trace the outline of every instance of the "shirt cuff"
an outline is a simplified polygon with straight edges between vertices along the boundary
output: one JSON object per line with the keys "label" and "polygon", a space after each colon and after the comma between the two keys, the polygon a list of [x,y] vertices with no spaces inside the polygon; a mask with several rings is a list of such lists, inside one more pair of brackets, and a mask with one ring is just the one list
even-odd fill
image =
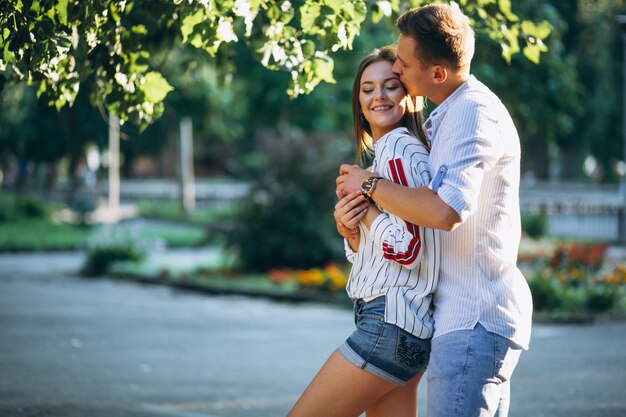
{"label": "shirt cuff", "polygon": [[440,187],[437,193],[440,198],[450,207],[457,212],[463,222],[468,218],[472,211],[469,203],[465,201],[463,193],[453,187],[444,185]]}

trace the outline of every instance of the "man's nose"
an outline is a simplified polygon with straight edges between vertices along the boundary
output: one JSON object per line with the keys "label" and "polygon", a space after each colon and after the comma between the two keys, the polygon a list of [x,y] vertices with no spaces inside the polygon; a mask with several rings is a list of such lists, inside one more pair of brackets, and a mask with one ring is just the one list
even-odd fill
{"label": "man's nose", "polygon": [[398,61],[395,61],[392,67],[392,72],[397,75],[400,75],[401,71],[399,70],[401,69],[399,64]]}

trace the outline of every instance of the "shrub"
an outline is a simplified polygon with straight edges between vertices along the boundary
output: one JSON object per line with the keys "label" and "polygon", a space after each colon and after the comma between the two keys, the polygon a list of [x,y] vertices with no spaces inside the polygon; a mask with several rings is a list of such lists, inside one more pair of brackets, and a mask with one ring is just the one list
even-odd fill
{"label": "shrub", "polygon": [[123,261],[138,261],[142,259],[144,254],[131,245],[119,245],[121,246],[101,247],[94,248],[88,251],[87,259],[81,271],[83,275],[92,276],[102,275],[108,272],[113,263]]}
{"label": "shrub", "polygon": [[17,220],[21,218],[40,219],[45,219],[48,217],[50,210],[48,204],[43,200],[38,197],[14,195],[8,194],[0,198],[0,222],[7,222]]}
{"label": "shrub", "polygon": [[266,271],[273,268],[307,268],[324,265],[343,256],[343,247],[341,239],[336,230],[332,213],[336,201],[335,190],[335,181],[340,163],[351,160],[348,139],[318,134],[308,136],[299,130],[284,127],[278,135],[268,131],[258,132],[257,143],[260,149],[253,168],[254,177],[249,197],[243,203],[239,226],[231,236],[231,242],[238,250],[242,268],[252,271]]}
{"label": "shrub", "polygon": [[606,261],[607,244],[579,244],[573,243],[555,245],[554,251],[541,259],[537,258],[528,263],[529,284],[533,298],[534,306],[536,311],[552,313],[564,313],[568,315],[585,315],[601,313],[612,310],[617,310],[622,301],[626,282],[626,264]]}
{"label": "shrub", "polygon": [[139,261],[144,258],[149,248],[150,242],[144,240],[139,237],[137,229],[111,226],[105,226],[93,235],[88,244],[87,258],[81,270],[82,275],[91,276],[103,275],[110,271],[111,266],[116,262],[125,261]]}
{"label": "shrub", "polygon": [[534,238],[539,238],[547,234],[547,216],[543,213],[536,214],[532,213],[523,213],[521,219],[522,229],[529,237]]}
{"label": "shrub", "polygon": [[560,287],[557,281],[548,276],[547,277],[539,273],[535,273],[535,275],[531,278],[528,281],[532,296],[534,309],[538,311],[548,311],[558,309],[561,305],[562,296],[561,295]]}
{"label": "shrub", "polygon": [[589,311],[596,313],[608,311],[615,307],[619,299],[619,288],[614,285],[596,284],[598,285],[590,286],[586,290],[586,306]]}
{"label": "shrub", "polygon": [[32,197],[18,197],[15,202],[15,209],[17,213],[23,217],[32,218],[47,218],[48,214],[48,207],[45,202],[38,198]]}

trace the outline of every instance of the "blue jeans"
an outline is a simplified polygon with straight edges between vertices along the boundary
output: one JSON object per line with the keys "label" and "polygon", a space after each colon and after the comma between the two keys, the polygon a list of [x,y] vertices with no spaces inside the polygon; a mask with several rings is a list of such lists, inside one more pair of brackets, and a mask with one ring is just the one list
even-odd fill
{"label": "blue jeans", "polygon": [[510,379],[520,356],[521,349],[506,338],[487,331],[482,325],[478,324],[473,330],[460,330],[439,336],[432,340],[432,349],[428,372],[428,417],[504,417],[508,415],[510,392]]}

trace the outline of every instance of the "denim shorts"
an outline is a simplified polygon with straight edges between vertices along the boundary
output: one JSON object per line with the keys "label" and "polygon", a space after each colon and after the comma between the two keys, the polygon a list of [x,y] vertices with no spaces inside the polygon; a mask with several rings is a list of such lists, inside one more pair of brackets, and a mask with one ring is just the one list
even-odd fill
{"label": "denim shorts", "polygon": [[372,374],[400,386],[404,385],[415,376],[426,370],[430,355],[431,339],[421,339],[393,324],[384,322],[385,310],[385,296],[367,302],[360,299],[354,302],[355,323],[357,328],[339,349],[340,353],[351,363]]}

